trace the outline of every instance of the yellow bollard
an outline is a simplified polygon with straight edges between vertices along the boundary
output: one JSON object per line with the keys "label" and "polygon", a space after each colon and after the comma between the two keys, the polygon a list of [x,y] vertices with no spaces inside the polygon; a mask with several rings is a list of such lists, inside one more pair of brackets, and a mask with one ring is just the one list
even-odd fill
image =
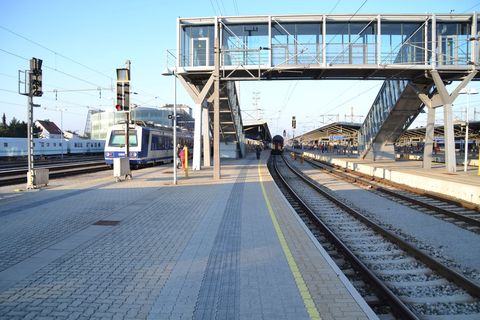
{"label": "yellow bollard", "polygon": [[185,177],[188,177],[188,148],[185,144],[184,148],[185,162],[184,168],[185,172]]}

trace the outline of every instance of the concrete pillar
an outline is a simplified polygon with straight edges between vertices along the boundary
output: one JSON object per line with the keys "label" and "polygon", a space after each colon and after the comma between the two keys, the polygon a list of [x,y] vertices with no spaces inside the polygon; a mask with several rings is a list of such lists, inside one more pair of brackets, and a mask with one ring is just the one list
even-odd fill
{"label": "concrete pillar", "polygon": [[426,169],[431,169],[434,137],[435,112],[435,108],[425,107],[428,109],[426,130],[425,139],[423,158],[423,168]]}
{"label": "concrete pillar", "polygon": [[201,168],[201,137],[202,115],[202,103],[198,104],[195,104],[194,110],[195,116],[194,138],[193,159],[192,170],[200,170]]}
{"label": "concrete pillar", "polygon": [[452,104],[444,104],[444,129],[445,141],[444,139],[445,145],[445,162],[447,171],[452,173],[456,172],[456,155],[454,137],[453,119]]}
{"label": "concrete pillar", "polygon": [[210,167],[211,165],[210,143],[209,117],[208,105],[206,105],[202,110],[202,115],[203,147],[203,163],[204,167]]}

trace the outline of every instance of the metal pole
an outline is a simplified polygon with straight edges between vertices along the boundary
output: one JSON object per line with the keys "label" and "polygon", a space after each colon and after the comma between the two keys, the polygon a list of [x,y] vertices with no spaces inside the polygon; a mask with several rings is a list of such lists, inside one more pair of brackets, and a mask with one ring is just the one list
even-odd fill
{"label": "metal pole", "polygon": [[177,155],[178,157],[177,150],[177,116],[176,112],[177,106],[177,90],[176,86],[177,80],[176,70],[173,71],[174,81],[174,97],[173,118],[173,182],[175,186],[177,183]]}
{"label": "metal pole", "polygon": [[467,92],[467,99],[466,118],[466,131],[465,135],[464,152],[465,153],[464,158],[464,170],[465,174],[467,172],[468,160],[468,145],[469,125],[469,112],[470,96],[470,92],[471,91]]}
{"label": "metal pole", "polygon": [[[27,189],[34,189],[34,177],[33,146],[33,98],[31,89],[30,87],[28,97],[28,112],[27,135],[27,140],[28,146],[27,150],[28,156],[28,162],[27,183]],[[31,70],[29,76],[31,78]]]}
{"label": "metal pole", "polygon": [[[126,106],[125,106],[128,110],[126,114],[126,129],[125,136],[126,134],[125,143],[125,156],[128,160],[129,158],[129,134],[130,114],[130,105]],[[126,67],[128,75],[130,72],[130,60],[126,60]],[[125,83],[123,86],[123,94],[124,104],[128,102],[129,105],[130,103],[130,99],[127,100],[129,101],[125,101]],[[130,78],[127,80],[130,81]]]}
{"label": "metal pole", "polygon": [[220,100],[220,24],[216,21],[215,40],[215,54],[214,85],[214,125],[213,136],[214,158],[214,167],[213,178],[218,181],[221,177],[220,166]]}
{"label": "metal pole", "polygon": [[63,140],[64,136],[63,131],[63,111],[62,109],[60,110],[61,114],[61,159],[63,159]]}

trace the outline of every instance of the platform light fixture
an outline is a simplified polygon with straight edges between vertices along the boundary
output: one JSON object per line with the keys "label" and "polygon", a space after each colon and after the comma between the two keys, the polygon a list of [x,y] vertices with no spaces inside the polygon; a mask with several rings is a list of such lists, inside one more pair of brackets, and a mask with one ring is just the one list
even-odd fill
{"label": "platform light fixture", "polygon": [[173,76],[174,78],[174,94],[173,117],[173,171],[173,184],[176,185],[177,183],[177,138],[176,134],[177,130],[177,115],[176,111],[177,107],[177,76],[176,69],[174,68],[166,68],[162,73],[162,75],[167,76]]}

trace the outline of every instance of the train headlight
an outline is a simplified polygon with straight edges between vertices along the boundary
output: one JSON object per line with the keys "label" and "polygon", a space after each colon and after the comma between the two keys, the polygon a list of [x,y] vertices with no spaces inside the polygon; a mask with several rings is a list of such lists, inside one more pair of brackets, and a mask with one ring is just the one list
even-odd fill
{"label": "train headlight", "polygon": [[131,156],[131,157],[135,158],[139,155],[138,154],[137,152],[134,152],[130,154]]}
{"label": "train headlight", "polygon": [[106,152],[105,155],[105,157],[109,158],[112,157],[112,153],[110,152]]}

